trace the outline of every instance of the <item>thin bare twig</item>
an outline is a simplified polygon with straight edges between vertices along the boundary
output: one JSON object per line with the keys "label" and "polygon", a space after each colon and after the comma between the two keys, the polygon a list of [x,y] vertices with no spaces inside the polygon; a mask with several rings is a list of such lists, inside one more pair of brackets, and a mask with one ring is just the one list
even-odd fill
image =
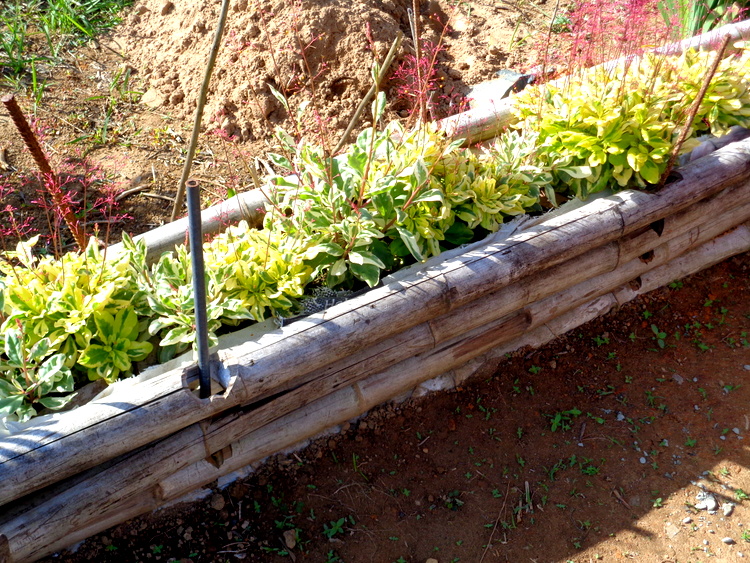
{"label": "thin bare twig", "polygon": [[118,202],[130,196],[146,190],[150,187],[147,183],[143,185],[139,186],[125,190],[118,194],[115,198],[115,202]]}
{"label": "thin bare twig", "polygon": [[713,62],[689,111],[683,127],[670,155],[667,165],[659,181],[658,186],[663,187],[677,160],[682,146],[690,133],[694,119],[700,107],[702,101],[723,57],[726,48],[732,36],[727,33],[724,37]]}
{"label": "thin bare twig", "polygon": [[419,6],[419,0],[413,0],[410,23],[411,23],[411,28],[415,50],[417,79],[418,87],[420,90],[418,98],[419,110],[419,116],[420,122],[424,122],[426,113],[426,103],[422,91],[423,86],[420,63],[421,59],[420,31],[419,22],[420,13]]}
{"label": "thin bare twig", "polygon": [[[399,31],[381,67],[375,83],[372,86],[360,103],[356,110],[340,140],[334,149],[332,154],[335,154],[343,147],[366,105],[378,89],[380,84],[384,79],[389,68],[403,40],[403,33]],[[373,127],[376,125],[373,122]]]}
{"label": "thin bare twig", "polygon": [[[546,76],[546,69],[548,61],[551,38],[553,26],[559,10],[560,0],[557,0],[552,17],[551,17],[546,40],[545,51],[542,66],[541,76],[542,78]],[[540,95],[540,99],[542,98]]]}
{"label": "thin bare twig", "polygon": [[503,503],[497,517],[492,530],[491,534],[481,558],[480,559],[479,563],[482,563],[488,551],[491,546],[492,540],[497,529],[498,524],[503,513],[507,502],[510,485],[509,481],[505,492]]}
{"label": "thin bare twig", "polygon": [[197,105],[191,138],[182,174],[174,200],[174,204],[171,216],[170,221],[174,221],[181,210],[184,202],[185,192],[185,185],[189,177],[200,130],[200,126],[209,85],[215,62],[223,33],[225,23],[229,4],[229,0],[223,0],[221,11],[208,61],[206,67]]}
{"label": "thin bare twig", "polygon": [[161,199],[166,201],[173,202],[175,201],[175,199],[169,196],[164,195],[151,192],[144,192],[140,195],[143,195],[145,197],[150,197],[156,199]]}

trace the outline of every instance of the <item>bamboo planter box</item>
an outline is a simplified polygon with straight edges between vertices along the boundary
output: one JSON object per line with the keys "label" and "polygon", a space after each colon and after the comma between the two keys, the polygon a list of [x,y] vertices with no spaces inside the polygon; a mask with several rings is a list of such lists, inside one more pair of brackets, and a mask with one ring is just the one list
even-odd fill
{"label": "bamboo planter box", "polygon": [[[648,291],[750,249],[750,138],[732,143],[679,169],[680,178],[657,193],[626,191],[518,224],[465,248],[452,251],[384,279],[384,285],[324,311],[279,328],[257,325],[223,338],[212,365],[212,397],[199,399],[196,368],[192,363],[175,361],[114,385],[88,403],[71,411],[35,419],[15,433],[0,437],[0,563],[35,560],[142,513],[158,508],[237,470],[293,446],[360,415],[379,404],[411,392],[450,387],[485,369],[494,369],[500,356],[521,347],[540,345]],[[508,114],[503,103],[443,121],[447,132],[475,140],[493,136]],[[257,222],[263,201],[257,190],[231,199],[225,206],[204,211],[204,232],[217,230],[227,217]],[[184,220],[145,235],[151,258],[184,239]],[[737,38],[750,36],[750,20],[668,48],[674,50],[710,43],[726,32]]]}
{"label": "bamboo planter box", "polygon": [[507,238],[497,235],[416,269],[396,274],[382,287],[246,342],[240,335],[216,354],[215,392],[209,399],[198,399],[193,366],[165,370],[135,385],[126,380],[111,387],[106,395],[72,411],[33,421],[21,432],[0,439],[0,561],[32,561],[139,514],[150,511],[220,477],[298,443],[425,383],[424,388],[457,384],[508,351],[527,345],[537,346],[641,294],[750,248],[750,139],[731,144],[678,170],[683,177],[657,193],[625,191],[587,203],[573,210],[529,221]]}

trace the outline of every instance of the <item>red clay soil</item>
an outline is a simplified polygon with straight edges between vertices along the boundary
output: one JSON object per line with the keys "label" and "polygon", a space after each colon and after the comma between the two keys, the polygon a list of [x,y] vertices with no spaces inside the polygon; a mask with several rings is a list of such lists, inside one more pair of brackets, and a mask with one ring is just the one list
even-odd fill
{"label": "red clay soil", "polygon": [[[638,561],[642,562],[739,561],[750,552],[750,257],[747,253],[645,296],[536,350],[522,350],[498,364],[496,372],[456,389],[381,407],[344,426],[342,433],[321,438],[303,450],[269,459],[246,478],[223,489],[215,488],[201,501],[175,506],[116,527],[48,561],[82,562],[87,561],[275,562],[292,561],[365,563],[540,562]],[[716,511],[697,508],[714,498]],[[711,494],[707,502],[696,494]]]}

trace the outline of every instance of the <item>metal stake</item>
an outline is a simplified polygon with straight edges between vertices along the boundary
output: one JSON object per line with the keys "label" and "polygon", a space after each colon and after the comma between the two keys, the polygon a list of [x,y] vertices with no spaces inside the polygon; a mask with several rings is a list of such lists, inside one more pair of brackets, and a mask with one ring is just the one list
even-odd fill
{"label": "metal stake", "polygon": [[205,272],[202,245],[202,234],[200,200],[200,190],[198,181],[191,179],[186,182],[189,231],[189,241],[192,260],[192,269],[197,350],[198,354],[198,365],[200,385],[200,399],[208,398],[211,394],[209,353],[206,302]]}

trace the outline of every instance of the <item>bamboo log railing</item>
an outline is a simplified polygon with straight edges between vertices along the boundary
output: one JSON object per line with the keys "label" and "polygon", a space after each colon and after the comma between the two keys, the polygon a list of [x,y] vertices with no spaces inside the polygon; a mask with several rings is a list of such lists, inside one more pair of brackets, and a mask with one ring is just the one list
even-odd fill
{"label": "bamboo log railing", "polygon": [[[512,121],[511,103],[509,98],[495,100],[485,99],[478,106],[467,111],[444,119],[440,123],[442,128],[449,136],[466,139],[466,144],[474,144],[496,136]],[[701,35],[654,49],[652,52],[673,55],[680,54],[689,49],[715,49],[724,37],[728,35],[735,40],[745,40],[750,39],[750,19],[736,23],[728,24]],[[551,82],[561,86],[568,79],[564,77]],[[620,60],[615,60],[604,64],[610,67],[617,65]]]}
{"label": "bamboo log railing", "polygon": [[192,368],[171,370],[136,385],[115,385],[107,395],[77,409],[48,418],[0,440],[0,552],[10,561],[32,561],[138,514],[149,511],[221,476],[290,446],[360,414],[431,379],[458,382],[508,350],[544,342],[646,291],[733,254],[750,250],[750,139],[727,146],[680,169],[684,178],[655,193],[624,191],[530,225],[504,240],[491,238],[460,255],[410,275],[397,276],[391,283],[265,335],[260,341],[242,343],[219,351],[218,357],[228,377],[228,388],[202,401],[194,390]]}

